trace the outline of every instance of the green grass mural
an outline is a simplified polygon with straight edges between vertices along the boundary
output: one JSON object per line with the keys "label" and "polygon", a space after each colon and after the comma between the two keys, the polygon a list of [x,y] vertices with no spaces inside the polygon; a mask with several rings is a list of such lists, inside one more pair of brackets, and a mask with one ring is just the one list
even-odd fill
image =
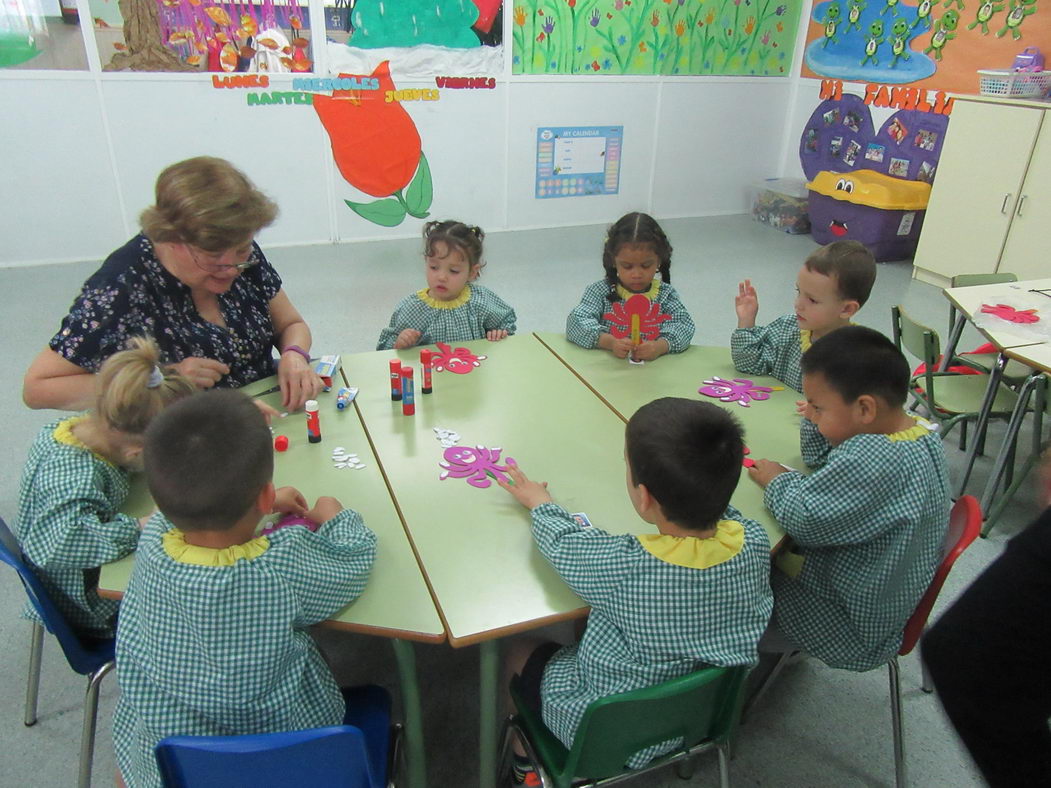
{"label": "green grass mural", "polygon": [[802,0],[520,0],[512,3],[513,25],[513,71],[517,74],[585,74],[742,75],[783,76],[790,67]]}

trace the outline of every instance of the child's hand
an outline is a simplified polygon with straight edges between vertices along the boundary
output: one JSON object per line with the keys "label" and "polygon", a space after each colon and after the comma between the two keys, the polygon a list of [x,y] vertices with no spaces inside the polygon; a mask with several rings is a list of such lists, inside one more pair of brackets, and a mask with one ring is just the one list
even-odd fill
{"label": "child's hand", "polygon": [[765,459],[757,459],[752,467],[748,468],[749,477],[760,486],[764,488],[775,478],[780,475],[788,471],[781,464]]}
{"label": "child's hand", "polygon": [[630,338],[613,338],[611,347],[611,351],[615,357],[623,359],[628,357],[628,355],[633,351],[633,346]]}
{"label": "child's hand", "polygon": [[274,418],[280,416],[280,413],[274,408],[257,398],[258,399],[253,399],[253,403],[262,413],[268,425],[272,424]]}
{"label": "child's hand", "polygon": [[404,349],[412,347],[418,342],[422,335],[420,331],[409,328],[400,332],[394,344],[394,349]]}
{"label": "child's hand", "polygon": [[738,319],[738,328],[749,328],[754,327],[759,307],[757,293],[750,281],[747,279],[739,284],[739,292],[735,299],[735,308]]}
{"label": "child's hand", "polygon": [[275,500],[271,511],[286,514],[302,515],[306,514],[307,508],[307,504],[305,499],[301,493],[295,488],[290,486],[284,486],[276,490]]}
{"label": "child's hand", "polygon": [[138,518],[138,527],[141,532],[144,529],[148,522],[156,512],[156,508],[155,510],[144,516]]}
{"label": "child's hand", "polygon": [[667,340],[660,338],[655,341],[643,341],[633,349],[632,356],[635,360],[644,361],[651,361],[670,351],[670,345]]}
{"label": "child's hand", "polygon": [[804,400],[796,400],[796,410],[797,414],[808,420],[813,422],[813,412],[812,408],[808,402]]}
{"label": "child's hand", "polygon": [[508,462],[508,474],[512,480],[510,484],[497,478],[497,483],[511,494],[524,506],[531,510],[544,503],[552,502],[552,498],[547,491],[547,482],[538,483],[530,480],[521,472],[517,466]]}
{"label": "child's hand", "polygon": [[501,329],[494,329],[486,332],[486,339],[493,342],[499,341],[509,336],[508,331]]}
{"label": "child's hand", "polygon": [[318,498],[313,508],[305,512],[305,515],[316,522],[323,523],[337,516],[344,508],[340,501],[333,497],[323,496]]}

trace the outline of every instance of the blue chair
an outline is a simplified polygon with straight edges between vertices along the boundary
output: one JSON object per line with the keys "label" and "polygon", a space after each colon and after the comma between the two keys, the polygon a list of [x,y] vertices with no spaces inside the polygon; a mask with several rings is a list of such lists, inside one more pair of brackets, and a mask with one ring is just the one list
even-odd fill
{"label": "blue chair", "polygon": [[393,786],[399,760],[400,726],[390,726],[390,695],[380,687],[370,686],[353,690],[348,700],[347,724],[296,731],[235,736],[175,736],[166,738],[156,745],[155,753],[163,784],[168,788],[262,788],[295,785],[335,788],[380,788]]}
{"label": "blue chair", "polygon": [[[114,666],[114,638],[95,640],[81,639],[73,630],[52,599],[31,565],[24,557],[15,537],[4,521],[0,518],[0,560],[12,567],[18,574],[30,600],[48,630],[57,638],[69,665],[77,673],[89,677],[85,699],[79,765],[78,788],[86,788],[90,785],[100,681]],[[26,726],[35,725],[44,626],[34,623],[32,636],[24,721]]]}

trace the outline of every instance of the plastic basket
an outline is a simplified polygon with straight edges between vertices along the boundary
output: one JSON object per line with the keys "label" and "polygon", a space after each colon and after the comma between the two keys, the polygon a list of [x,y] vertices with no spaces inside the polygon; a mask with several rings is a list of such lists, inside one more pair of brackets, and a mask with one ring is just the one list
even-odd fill
{"label": "plastic basket", "polygon": [[1019,97],[1034,97],[1043,95],[1051,86],[1051,71],[1033,72],[1016,72],[1008,70],[978,70],[981,95]]}

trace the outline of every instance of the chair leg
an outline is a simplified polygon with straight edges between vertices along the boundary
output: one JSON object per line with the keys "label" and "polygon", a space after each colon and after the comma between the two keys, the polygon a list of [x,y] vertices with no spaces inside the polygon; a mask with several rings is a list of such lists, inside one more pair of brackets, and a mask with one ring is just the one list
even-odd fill
{"label": "chair leg", "polygon": [[99,691],[101,682],[105,675],[115,666],[115,662],[110,661],[88,676],[88,687],[85,698],[78,782],[78,788],[90,788],[91,776]]}
{"label": "chair leg", "polygon": [[751,711],[758,703],[779,675],[791,654],[791,652],[782,652],[778,657],[777,661],[768,674],[745,702],[740,715],[740,724],[744,724]]}
{"label": "chair leg", "polygon": [[32,625],[30,653],[24,716],[24,725],[33,726],[37,720],[37,704],[41,665],[42,646],[44,633],[44,628],[41,624],[33,623]]}
{"label": "chair leg", "polygon": [[720,745],[718,748],[720,775],[720,782],[721,788],[730,788],[728,756],[724,745]]}
{"label": "chair leg", "polygon": [[688,780],[694,775],[695,767],[696,757],[689,757],[676,761],[675,766],[676,775],[683,780]]}
{"label": "chair leg", "polygon": [[904,788],[907,784],[904,745],[903,719],[900,689],[900,680],[898,660],[896,656],[887,663],[888,667],[894,746],[896,788]]}
{"label": "chair leg", "polygon": [[967,435],[967,426],[968,422],[965,418],[961,423],[961,429],[958,447],[960,451],[966,451]]}
{"label": "chair leg", "polygon": [[510,773],[511,765],[512,742],[514,734],[512,725],[513,715],[510,715],[505,719],[500,736],[501,747],[496,776],[497,786],[505,784],[505,777]]}

